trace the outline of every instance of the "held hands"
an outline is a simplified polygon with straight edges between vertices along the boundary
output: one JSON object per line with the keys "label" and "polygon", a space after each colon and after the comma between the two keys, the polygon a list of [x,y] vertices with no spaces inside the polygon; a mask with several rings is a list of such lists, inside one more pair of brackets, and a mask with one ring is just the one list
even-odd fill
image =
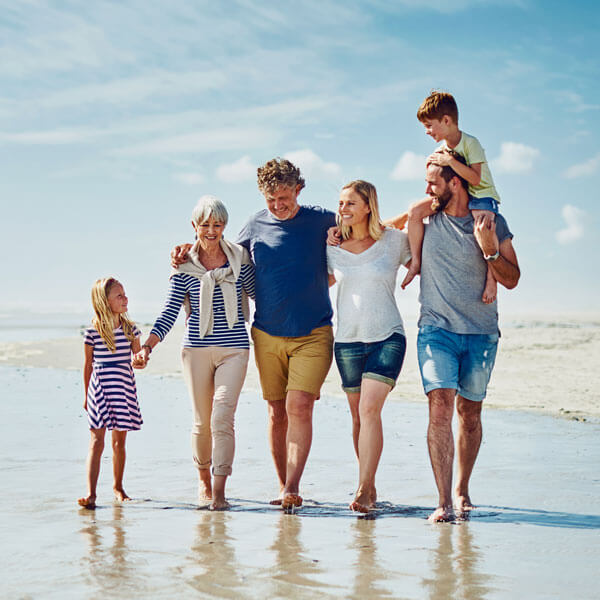
{"label": "held hands", "polygon": [[192,244],[187,243],[175,246],[171,252],[171,264],[173,267],[177,267],[183,263],[187,262],[189,252],[192,248]]}
{"label": "held hands", "polygon": [[327,238],[326,243],[330,246],[339,246],[341,243],[341,233],[339,227],[335,226],[327,229]]}
{"label": "held hands", "polygon": [[[499,250],[499,245],[498,238],[496,234],[496,226],[495,221],[483,214],[479,214],[475,216],[474,229],[474,235],[485,257],[495,255]],[[482,213],[486,213],[489,211],[476,211]]]}
{"label": "held hands", "polygon": [[132,361],[132,367],[138,369],[142,369],[146,367],[149,360],[149,352],[147,348],[142,348],[139,352],[134,355]]}

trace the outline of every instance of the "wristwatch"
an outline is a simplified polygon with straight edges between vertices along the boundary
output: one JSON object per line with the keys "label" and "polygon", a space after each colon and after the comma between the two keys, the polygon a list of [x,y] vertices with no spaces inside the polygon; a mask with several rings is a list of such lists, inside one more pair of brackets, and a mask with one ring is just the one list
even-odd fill
{"label": "wristwatch", "polygon": [[493,262],[497,260],[500,256],[499,250],[497,250],[495,254],[491,255],[484,255],[484,259],[488,262]]}

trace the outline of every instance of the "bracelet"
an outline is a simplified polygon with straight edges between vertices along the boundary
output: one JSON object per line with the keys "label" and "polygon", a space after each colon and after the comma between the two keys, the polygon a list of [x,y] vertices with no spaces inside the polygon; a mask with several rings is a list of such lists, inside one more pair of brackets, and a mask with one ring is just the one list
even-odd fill
{"label": "bracelet", "polygon": [[144,344],[143,343],[142,348],[147,348],[149,352],[150,355],[152,352],[152,347],[148,344]]}
{"label": "bracelet", "polygon": [[493,262],[497,260],[500,256],[499,250],[497,250],[495,254],[491,255],[484,255],[484,259],[488,262]]}

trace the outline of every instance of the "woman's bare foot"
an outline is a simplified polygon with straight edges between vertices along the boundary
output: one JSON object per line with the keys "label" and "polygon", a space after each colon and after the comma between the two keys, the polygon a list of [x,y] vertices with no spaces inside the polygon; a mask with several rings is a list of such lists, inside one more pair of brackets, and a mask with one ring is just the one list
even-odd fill
{"label": "woman's bare foot", "polygon": [[368,489],[362,489],[360,487],[355,496],[354,501],[350,503],[349,507],[353,512],[368,513],[372,509],[374,504],[373,499],[373,494],[377,495],[374,488]]}
{"label": "woman's bare foot", "polygon": [[438,508],[428,517],[428,521],[431,523],[450,522],[455,520],[455,515],[452,507],[442,507],[444,506]]}
{"label": "woman's bare foot", "polygon": [[92,509],[96,508],[96,495],[88,495],[90,496],[78,498],[78,502],[79,506],[80,506],[87,509]]}
{"label": "woman's bare foot", "polygon": [[303,500],[301,496],[297,494],[293,493],[285,493],[282,498],[281,505],[284,510],[288,509],[302,506]]}
{"label": "woman's bare foot", "polygon": [[113,488],[114,495],[115,499],[119,502],[123,502],[131,500],[132,499],[128,496],[123,488]]}
{"label": "woman's bare foot", "polygon": [[210,503],[209,508],[210,510],[217,511],[221,511],[226,510],[230,508],[230,505],[225,498],[215,499]]}
{"label": "woman's bare foot", "polygon": [[375,507],[377,500],[377,492],[375,487],[373,487],[371,494],[371,507]]}
{"label": "woman's bare foot", "polygon": [[210,471],[210,469],[198,469],[199,477],[198,494],[198,498],[199,504],[212,499],[213,498],[212,491],[212,481]]}

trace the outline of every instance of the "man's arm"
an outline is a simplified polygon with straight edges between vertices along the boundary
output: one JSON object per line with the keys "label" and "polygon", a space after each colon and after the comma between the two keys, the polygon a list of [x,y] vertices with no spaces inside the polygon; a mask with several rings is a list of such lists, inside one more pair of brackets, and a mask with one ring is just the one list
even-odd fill
{"label": "man's arm", "polygon": [[499,255],[496,260],[488,261],[494,276],[497,281],[508,289],[513,289],[518,283],[520,276],[520,271],[516,254],[510,238],[506,238],[499,244],[496,232],[496,227],[495,222],[487,223],[482,216],[476,219],[474,225],[474,235],[485,257],[486,256],[494,256],[498,251]]}

